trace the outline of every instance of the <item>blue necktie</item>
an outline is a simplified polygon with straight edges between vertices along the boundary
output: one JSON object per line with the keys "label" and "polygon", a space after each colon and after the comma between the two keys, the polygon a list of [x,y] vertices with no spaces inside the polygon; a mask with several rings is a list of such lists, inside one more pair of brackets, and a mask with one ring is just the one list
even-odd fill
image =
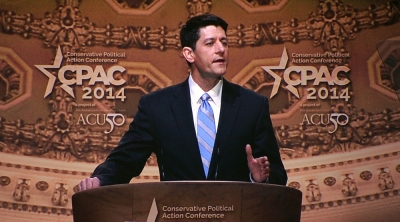
{"label": "blue necktie", "polygon": [[208,101],[211,97],[206,93],[204,93],[201,98],[202,102],[200,106],[198,111],[197,128],[197,135],[200,152],[204,170],[207,178],[212,154],[215,140],[216,132],[214,117],[213,111]]}

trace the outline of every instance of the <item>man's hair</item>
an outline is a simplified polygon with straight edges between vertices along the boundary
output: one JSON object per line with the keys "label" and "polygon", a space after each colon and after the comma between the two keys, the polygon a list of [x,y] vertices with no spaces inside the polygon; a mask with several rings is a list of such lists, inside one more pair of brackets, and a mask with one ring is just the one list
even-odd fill
{"label": "man's hair", "polygon": [[201,28],[212,25],[214,26],[223,28],[226,34],[227,30],[228,24],[221,18],[215,15],[206,13],[208,14],[204,14],[192,17],[186,23],[181,29],[180,34],[181,47],[189,47],[193,49],[194,51],[196,48],[196,43],[200,37],[200,31],[199,33],[200,28]]}

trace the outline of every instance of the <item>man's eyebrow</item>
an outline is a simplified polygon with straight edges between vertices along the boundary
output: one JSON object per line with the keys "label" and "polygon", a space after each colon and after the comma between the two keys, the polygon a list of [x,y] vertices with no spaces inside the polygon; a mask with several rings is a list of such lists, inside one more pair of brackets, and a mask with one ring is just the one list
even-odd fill
{"label": "man's eyebrow", "polygon": [[214,37],[208,37],[210,38],[205,38],[204,41],[213,40],[217,39]]}
{"label": "man's eyebrow", "polygon": [[[219,38],[216,37],[208,37],[210,38],[205,38],[204,41],[215,40]],[[227,40],[227,37],[223,37],[221,38],[219,39],[221,40]]]}

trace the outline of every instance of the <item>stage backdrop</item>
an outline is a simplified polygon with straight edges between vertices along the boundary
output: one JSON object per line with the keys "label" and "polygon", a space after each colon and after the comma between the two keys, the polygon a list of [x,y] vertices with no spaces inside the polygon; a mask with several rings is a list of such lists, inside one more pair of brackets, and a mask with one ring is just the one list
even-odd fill
{"label": "stage backdrop", "polygon": [[[77,182],[89,175],[116,145],[136,112],[140,96],[182,81],[188,76],[188,67],[180,53],[179,32],[181,25],[191,16],[209,12],[219,15],[229,23],[228,31],[230,62],[225,78],[268,97],[270,102],[270,111],[281,153],[289,178],[287,185],[303,191],[302,221],[398,220],[400,205],[400,67],[400,40],[399,1],[379,0],[217,0],[0,0],[0,221],[72,221],[71,197],[76,191]],[[156,157],[151,156],[141,176],[133,179],[131,183],[159,181]]]}

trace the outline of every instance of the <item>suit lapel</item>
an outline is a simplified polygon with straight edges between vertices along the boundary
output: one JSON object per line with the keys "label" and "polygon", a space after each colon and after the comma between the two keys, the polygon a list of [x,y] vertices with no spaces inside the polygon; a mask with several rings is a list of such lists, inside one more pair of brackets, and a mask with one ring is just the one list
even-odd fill
{"label": "suit lapel", "polygon": [[190,95],[188,81],[187,79],[186,81],[178,85],[176,92],[173,94],[174,98],[171,104],[171,108],[176,122],[183,140],[186,145],[186,150],[189,154],[188,158],[192,158],[194,164],[193,165],[195,171],[200,173],[200,174],[204,175],[200,154],[198,146],[197,139],[194,127],[193,117],[192,113]]}
{"label": "suit lapel", "polygon": [[216,147],[220,155],[224,151],[225,145],[233,128],[234,124],[236,120],[236,116],[239,109],[240,104],[238,100],[239,92],[239,88],[224,79],[222,95],[221,103],[220,118],[218,126],[218,129],[216,137]]}

